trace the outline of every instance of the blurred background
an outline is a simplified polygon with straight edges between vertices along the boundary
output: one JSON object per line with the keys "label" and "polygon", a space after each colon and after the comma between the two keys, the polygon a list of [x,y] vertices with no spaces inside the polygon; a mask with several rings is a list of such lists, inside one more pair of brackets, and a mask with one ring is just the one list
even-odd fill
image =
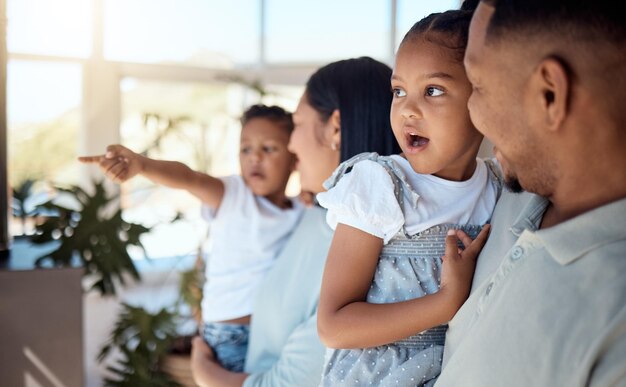
{"label": "blurred background", "polygon": [[[392,65],[395,51],[401,39],[413,23],[429,13],[458,7],[459,0],[245,0],[223,1],[196,0],[6,0],[7,87],[6,94],[9,184],[17,188],[28,180],[51,184],[79,184],[88,181],[94,172],[76,162],[77,155],[102,154],[107,144],[120,143],[140,152],[158,142],[154,156],[182,161],[195,168],[216,174],[237,173],[239,116],[248,105],[255,103],[279,104],[293,111],[309,76],[315,69],[331,61],[352,57],[369,56]],[[165,189],[143,190],[149,183],[138,180],[122,187],[122,204],[128,219],[151,225],[182,211],[188,219],[199,218],[198,203],[190,195]],[[157,228],[146,236],[145,246],[153,259],[175,255],[194,245],[196,236],[179,225]],[[173,232],[181,243],[165,243],[160,234]],[[11,234],[22,234],[22,223],[11,218]]]}
{"label": "blurred background", "polygon": [[[217,175],[238,173],[239,115],[252,103],[278,104],[293,111],[303,90],[304,82],[319,67],[334,60],[367,55],[393,66],[393,56],[404,34],[416,21],[433,12],[459,7],[460,0],[0,0],[1,64],[6,68],[5,91],[0,107],[6,113],[6,122],[0,125],[0,136],[5,139],[6,187],[13,207],[7,211],[6,240],[2,248],[10,253],[11,264],[5,264],[5,270],[29,269],[26,257],[38,257],[72,236],[66,225],[56,237],[38,226],[61,211],[39,206],[59,197],[59,187],[83,187],[87,193],[101,177],[95,168],[81,165],[76,160],[79,155],[102,154],[107,144],[119,143],[154,157],[181,161],[198,170]],[[86,289],[83,294],[79,385],[102,386],[107,367],[95,359],[117,319],[120,302],[143,306],[153,312],[177,299],[180,273],[194,267],[199,256],[206,256],[203,247],[208,227],[200,218],[199,201],[186,193],[154,186],[140,177],[120,187],[103,184],[112,200],[103,206],[121,210],[124,222],[143,226],[141,246],[128,246],[128,252],[143,281],[119,289],[113,297]],[[38,375],[22,378],[26,386],[71,385],[39,358]],[[0,284],[0,319],[10,329],[10,290]],[[45,244],[32,244],[33,236],[51,234],[52,247],[42,250]],[[299,188],[296,175],[288,188],[295,195]],[[14,355],[0,353],[0,365]],[[28,351],[31,366],[37,363]],[[73,251],[85,260],[85,252]],[[76,214],[75,223],[86,218]]]}

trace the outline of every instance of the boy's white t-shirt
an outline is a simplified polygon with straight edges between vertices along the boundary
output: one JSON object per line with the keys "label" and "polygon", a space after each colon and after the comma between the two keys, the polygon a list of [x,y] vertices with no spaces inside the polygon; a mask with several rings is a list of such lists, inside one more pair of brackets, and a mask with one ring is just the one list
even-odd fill
{"label": "boy's white t-shirt", "polygon": [[406,159],[396,154],[391,157],[405,177],[407,182],[417,195],[413,197],[405,191],[403,212],[394,193],[394,184],[384,167],[372,160],[359,161],[331,190],[316,195],[319,203],[329,210],[327,214],[327,222],[334,230],[339,222],[361,230],[380,238],[387,244],[403,226],[410,235],[423,231],[433,226],[443,224],[471,224],[482,225],[490,219],[497,199],[497,188],[491,181],[485,162],[481,159],[477,159],[477,166],[472,176],[466,181],[450,181],[431,175],[417,174]]}
{"label": "boy's white t-shirt", "polygon": [[264,197],[256,196],[245,183],[241,176],[235,175],[222,178],[225,190],[221,204],[216,211],[207,206],[202,209],[204,218],[210,221],[209,243],[210,249],[206,270],[206,282],[203,289],[202,312],[204,322],[222,321],[242,317],[251,314],[255,293],[264,276],[271,266],[300,218],[304,207],[298,200],[292,200],[292,209],[280,209]]}

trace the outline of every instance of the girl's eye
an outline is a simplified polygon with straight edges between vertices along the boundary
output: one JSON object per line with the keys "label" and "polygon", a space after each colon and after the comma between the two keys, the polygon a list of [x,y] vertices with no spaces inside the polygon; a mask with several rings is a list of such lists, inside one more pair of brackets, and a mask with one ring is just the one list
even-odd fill
{"label": "girl's eye", "polygon": [[392,92],[395,98],[396,97],[404,97],[406,96],[406,92],[403,90],[399,88],[394,88],[393,87]]}
{"label": "girl's eye", "polygon": [[243,154],[249,154],[251,152],[251,148],[249,147],[244,147],[240,149],[240,152]]}
{"label": "girl's eye", "polygon": [[444,94],[444,91],[440,88],[431,86],[426,88],[426,95],[432,97],[436,97],[440,96]]}

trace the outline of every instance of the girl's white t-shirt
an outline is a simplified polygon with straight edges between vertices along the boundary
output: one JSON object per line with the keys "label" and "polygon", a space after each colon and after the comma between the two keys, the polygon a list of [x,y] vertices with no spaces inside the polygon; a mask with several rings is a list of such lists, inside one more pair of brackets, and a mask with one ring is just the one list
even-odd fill
{"label": "girl's white t-shirt", "polygon": [[245,183],[241,176],[235,175],[221,178],[225,187],[223,199],[217,211],[203,205],[203,217],[211,222],[209,234],[209,253],[206,269],[206,282],[203,289],[202,312],[204,322],[222,321],[251,315],[254,298],[259,285],[293,230],[299,220],[304,208],[298,199],[292,199],[292,209],[280,209],[264,197],[256,196]]}
{"label": "girl's white t-shirt", "polygon": [[491,181],[486,164],[482,159],[477,159],[477,166],[473,174],[468,180],[457,182],[414,172],[408,161],[397,154],[391,157],[405,177],[408,184],[417,195],[404,191],[404,209],[401,209],[394,193],[394,185],[386,169],[375,161],[367,160],[356,163],[351,171],[342,177],[333,188],[317,195],[317,199],[322,206],[328,209],[327,222],[334,230],[339,222],[381,238],[386,245],[404,226],[408,234],[412,235],[436,225],[445,224],[474,224],[481,225],[487,222],[490,218],[497,199],[497,188]]}

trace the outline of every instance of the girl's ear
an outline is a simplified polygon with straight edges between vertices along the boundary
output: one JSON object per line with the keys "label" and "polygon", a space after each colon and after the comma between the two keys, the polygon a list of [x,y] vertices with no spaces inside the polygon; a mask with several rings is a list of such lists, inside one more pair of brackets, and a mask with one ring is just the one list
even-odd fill
{"label": "girl's ear", "polygon": [[331,115],[329,119],[330,126],[332,131],[330,138],[330,142],[331,148],[338,151],[341,147],[341,132],[340,113],[338,109],[335,109]]}

